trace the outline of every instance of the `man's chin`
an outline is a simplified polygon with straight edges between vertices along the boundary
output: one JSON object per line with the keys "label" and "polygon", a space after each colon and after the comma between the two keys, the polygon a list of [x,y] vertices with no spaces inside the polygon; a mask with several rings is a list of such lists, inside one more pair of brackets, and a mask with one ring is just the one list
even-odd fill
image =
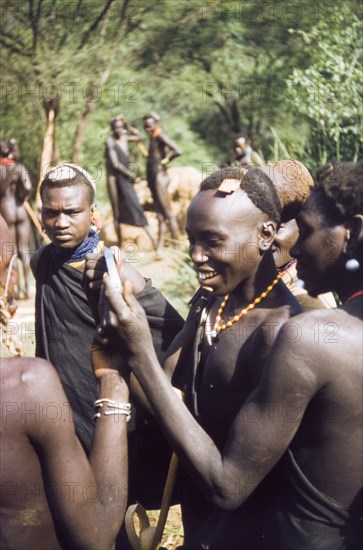
{"label": "man's chin", "polygon": [[71,250],[77,247],[79,245],[72,240],[65,240],[67,241],[55,239],[53,242],[54,245],[59,248],[66,250]]}

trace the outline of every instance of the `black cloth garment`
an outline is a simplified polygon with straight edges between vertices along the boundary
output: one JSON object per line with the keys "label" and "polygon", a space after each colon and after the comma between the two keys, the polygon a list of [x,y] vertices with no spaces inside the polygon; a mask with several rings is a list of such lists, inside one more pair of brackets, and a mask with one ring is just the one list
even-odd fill
{"label": "black cloth garment", "polygon": [[90,355],[91,344],[95,335],[95,322],[88,304],[87,298],[81,285],[82,277],[82,272],[65,263],[63,259],[58,257],[55,252],[55,247],[51,244],[45,248],[40,257],[37,268],[36,289],[36,308],[35,312],[36,328],[36,356],[49,360],[57,370],[70,406],[73,412],[76,432],[87,453],[90,449],[94,427],[93,419],[94,411],[93,405],[97,391],[97,382],[93,374]]}
{"label": "black cloth garment", "polygon": [[274,498],[273,505],[270,511],[270,527],[264,546],[265,550],[304,550],[308,549],[321,550],[357,550],[363,547],[361,512],[362,503],[357,501],[349,510],[317,489],[306,477],[298,465],[291,450],[288,449],[280,463],[280,481],[273,494]]}
{"label": "black cloth garment", "polygon": [[134,186],[127,176],[122,174],[113,168],[111,161],[108,156],[108,148],[107,144],[109,140],[113,140],[113,148],[117,155],[118,161],[125,166],[128,167],[129,163],[128,155],[124,152],[117,141],[111,136],[109,136],[106,146],[106,165],[108,175],[112,175],[116,178],[118,195],[118,201],[119,215],[117,222],[140,227],[144,227],[148,225],[143,209],[139,202]]}
{"label": "black cloth garment", "polygon": [[[82,284],[82,272],[67,264],[55,254],[55,247],[51,244],[45,248],[39,259],[37,270],[36,287],[36,356],[49,360],[57,370],[74,415],[76,432],[86,451],[90,451],[94,426],[93,418],[94,412],[93,406],[97,393],[97,383],[92,371],[90,352],[91,344],[96,333],[96,327]],[[145,310],[147,315],[155,349],[160,362],[163,362],[165,353],[174,337],[183,327],[183,319],[159,292],[148,281],[145,287],[136,297]]]}

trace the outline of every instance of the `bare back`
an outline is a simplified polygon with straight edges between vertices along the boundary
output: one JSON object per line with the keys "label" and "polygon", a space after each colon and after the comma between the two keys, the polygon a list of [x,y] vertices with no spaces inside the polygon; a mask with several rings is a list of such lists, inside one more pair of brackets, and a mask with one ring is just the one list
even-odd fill
{"label": "bare back", "polygon": [[[30,369],[34,369],[46,362],[40,359],[28,359],[25,367],[24,359],[16,360],[10,360],[3,359],[1,363],[1,400],[2,404],[0,462],[2,486],[1,499],[1,548],[34,548],[55,549],[62,548],[56,536],[53,521],[46,499],[39,460],[27,432],[27,425],[37,423],[39,428],[45,416],[56,418],[57,410],[57,403],[51,404],[53,399],[49,399],[49,405],[45,408],[31,398],[28,391]],[[71,421],[69,417],[64,419],[67,422]],[[51,387],[48,396],[52,395]]]}
{"label": "bare back", "polygon": [[334,310],[315,310],[313,318],[303,315],[298,317],[297,321],[301,327],[301,345],[310,349],[306,357],[307,365],[316,371],[319,389],[307,408],[299,430],[292,444],[292,449],[297,462],[308,479],[320,490],[347,508],[351,506],[357,496],[357,489],[362,486],[361,460],[363,451],[362,444],[362,413],[362,367],[363,363],[362,326],[361,319],[341,309]]}

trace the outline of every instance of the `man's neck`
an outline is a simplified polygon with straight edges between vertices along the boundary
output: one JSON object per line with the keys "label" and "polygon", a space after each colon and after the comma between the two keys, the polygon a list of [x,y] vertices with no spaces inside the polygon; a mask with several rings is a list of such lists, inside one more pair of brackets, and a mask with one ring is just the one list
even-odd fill
{"label": "man's neck", "polygon": [[256,297],[260,296],[262,292],[266,291],[267,287],[272,284],[277,275],[277,271],[271,250],[269,250],[263,256],[260,263],[253,274],[247,279],[241,282],[230,294],[230,301],[233,307],[241,307],[254,301]]}

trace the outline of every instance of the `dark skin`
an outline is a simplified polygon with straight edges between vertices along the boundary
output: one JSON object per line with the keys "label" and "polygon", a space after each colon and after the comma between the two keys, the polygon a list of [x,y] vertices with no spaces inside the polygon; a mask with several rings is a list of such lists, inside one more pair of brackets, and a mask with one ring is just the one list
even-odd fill
{"label": "dark skin", "polygon": [[295,219],[293,219],[281,224],[276,234],[274,241],[273,248],[274,256],[276,267],[280,269],[287,264],[293,259],[290,253],[292,246],[296,243],[299,234],[297,225]]}
{"label": "dark skin", "polygon": [[[5,549],[11,542],[11,549],[37,548],[40,540],[44,548],[55,549],[66,547],[70,544],[76,544],[78,548],[112,548],[126,511],[127,493],[127,429],[122,417],[115,423],[113,418],[102,417],[97,424],[89,461],[75,434],[71,411],[56,372],[48,362],[37,358],[12,358],[1,361],[2,399],[7,408],[3,417],[1,455],[1,476],[5,488],[1,505],[3,512],[1,544]],[[115,368],[114,359],[99,347],[93,351],[94,369],[101,371],[99,396],[122,402],[128,401],[128,389]],[[100,498],[95,497],[95,486]],[[57,536],[55,526],[61,531]]]}
{"label": "dark skin", "polygon": [[[42,211],[41,209],[42,223],[45,231],[54,245],[60,248],[67,249],[73,249],[80,245],[87,237],[90,230],[92,213],[94,206],[91,202],[87,185],[83,184],[78,184],[67,187],[47,187],[43,189],[41,193],[42,203]],[[42,247],[31,256],[31,269],[36,278],[36,274],[38,261],[43,251],[44,247]],[[83,271],[83,264],[78,268]]]}
{"label": "dark skin", "polygon": [[[72,413],[56,371],[49,362],[38,358],[3,358],[0,365],[2,412],[0,458],[2,487],[1,498],[1,528],[0,547],[13,549],[38,548],[57,549],[74,547],[87,549],[112,548],[126,511],[127,495],[127,426],[123,416],[103,416],[97,420],[91,453],[88,460],[75,432]],[[118,370],[123,360],[112,350],[95,341],[92,351],[92,358],[94,373],[99,382],[99,398],[105,397],[120,402],[127,402],[129,395],[128,388]],[[1,282],[6,278],[10,258],[3,256],[0,261]],[[1,245],[10,243],[7,232],[1,217]],[[12,290],[17,278],[10,277],[8,300],[12,298]]]}
{"label": "dark skin", "polygon": [[[32,186],[29,175],[25,167],[17,161],[10,165],[0,165],[0,212],[8,225],[13,240],[16,244],[18,255],[22,263],[24,274],[24,298],[29,296],[30,277],[29,252],[28,245],[31,228],[30,220],[24,206],[24,202],[27,198],[31,190]],[[15,157],[17,160],[19,152],[17,148]]]}
{"label": "dark skin", "polygon": [[162,131],[158,122],[153,117],[144,119],[144,129],[150,135],[149,156],[147,162],[147,171],[148,183],[152,193],[159,222],[159,233],[157,247],[157,252],[163,248],[166,234],[166,222],[169,223],[171,234],[173,239],[178,239],[179,235],[179,229],[177,221],[171,207],[167,192],[167,187],[169,183],[169,178],[167,173],[166,166],[173,158],[180,156],[181,152],[175,143]]}
{"label": "dark skin", "polygon": [[[202,346],[203,375],[198,390],[199,419],[198,423],[176,395],[170,381],[178,369],[178,385],[183,383],[183,353],[189,349],[195,337],[195,308],[191,310],[184,327],[172,344],[163,371],[155,359],[142,310],[134,306],[129,285],[124,285],[124,300],[115,295],[110,284],[106,281],[106,294],[116,312],[116,317],[102,319],[105,332],[109,322],[118,329],[119,337],[125,341],[123,332],[128,326],[137,327],[137,339],[126,339],[130,353],[130,368],[143,389],[154,413],[174,450],[208,500],[221,508],[228,509],[232,506],[222,488],[224,480],[226,494],[232,480],[231,475],[224,477],[221,461],[240,463],[236,447],[239,436],[236,424],[241,404],[250,394],[259,381],[264,361],[270,351],[280,327],[293,314],[299,311],[297,304],[283,283],[279,282],[262,302],[231,328],[221,333],[216,341],[212,341],[210,334],[223,296],[230,293],[224,315],[226,319],[230,319],[263,292],[276,276],[276,269],[270,248],[276,231],[276,223],[254,205],[241,189],[226,197],[215,197],[216,190],[199,192],[188,210],[187,231],[190,243],[190,256],[198,273],[199,283],[212,291],[214,298],[207,320]],[[184,525],[187,537],[201,525]],[[90,263],[87,274],[90,279],[99,277]],[[256,340],[249,338],[253,330]]]}
{"label": "dark skin", "polygon": [[[274,255],[274,259],[277,267],[283,274],[283,279],[294,294],[304,311],[320,308],[337,307],[333,296],[330,292],[315,298],[309,295],[305,289],[296,285],[297,276],[295,265],[287,266],[294,259],[291,255],[291,250],[297,241],[299,236],[299,230],[295,218],[281,224],[276,234],[272,248]],[[286,275],[284,270],[287,270]]]}
{"label": "dark skin", "polygon": [[[129,286],[125,285],[123,300],[114,290],[107,277],[105,281],[106,294],[116,312],[120,337],[129,323],[136,323],[140,332],[139,341],[128,344],[132,355],[130,366],[140,382],[162,427],[174,449],[212,502],[224,510],[232,510],[238,507],[257,486],[289,447],[293,450],[296,461],[307,477],[317,488],[346,508],[350,507],[355,500],[362,484],[362,351],[362,334],[363,300],[361,296],[335,310],[319,310],[294,317],[294,323],[299,327],[300,335],[294,342],[286,337],[289,321],[280,330],[257,387],[235,412],[224,447],[217,448],[212,437],[195,421],[186,408],[173,394],[169,381],[150,352],[144,315],[133,299]],[[299,240],[291,252],[301,266],[299,273],[305,280],[307,290],[313,295],[331,290],[337,291],[343,301],[361,288],[362,270],[352,273],[345,271],[345,261],[351,256],[358,258],[362,267],[363,216],[355,216],[342,224],[329,226],[319,210],[313,193],[298,216]],[[327,243],[335,243],[328,258],[320,253]],[[237,482],[245,489],[239,493],[229,491]],[[321,332],[318,339],[311,326],[315,324]],[[335,331],[323,332],[334,323]],[[216,414],[212,407],[208,413]],[[271,418],[271,406],[275,412]]]}
{"label": "dark skin", "polygon": [[[91,201],[87,185],[83,184],[78,184],[64,187],[46,188],[42,189],[42,222],[47,234],[55,246],[65,249],[71,249],[76,247],[82,243],[87,237],[90,230],[92,213],[94,206]],[[141,291],[145,285],[145,279],[129,264],[123,261],[122,266],[122,273],[124,278],[131,281],[136,293]],[[43,246],[31,257],[31,267],[34,275],[36,278],[38,261],[44,248]],[[121,260],[121,251],[115,247],[116,258]],[[93,304],[94,311],[96,318],[98,315],[97,304]],[[85,264],[81,264],[75,268],[83,271]]]}

